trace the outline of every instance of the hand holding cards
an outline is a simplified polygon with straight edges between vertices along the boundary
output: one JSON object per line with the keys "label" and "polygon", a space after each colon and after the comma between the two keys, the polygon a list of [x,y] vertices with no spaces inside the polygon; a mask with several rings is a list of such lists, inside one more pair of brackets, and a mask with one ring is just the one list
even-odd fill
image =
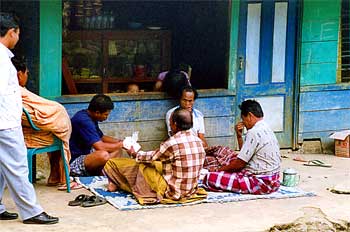
{"label": "hand holding cards", "polygon": [[141,148],[141,147],[137,142],[138,138],[138,134],[139,132],[137,131],[133,133],[131,137],[125,137],[125,139],[123,141],[123,147],[127,150],[131,150],[132,147],[134,151],[134,152],[138,152]]}

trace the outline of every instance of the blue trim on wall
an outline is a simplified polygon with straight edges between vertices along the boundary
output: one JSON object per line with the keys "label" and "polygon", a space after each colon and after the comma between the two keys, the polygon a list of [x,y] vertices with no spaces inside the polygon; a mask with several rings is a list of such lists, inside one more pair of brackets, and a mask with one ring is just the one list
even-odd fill
{"label": "blue trim on wall", "polygon": [[267,86],[271,82],[272,72],[272,65],[273,48],[272,50],[273,45],[274,17],[274,12],[275,6],[274,1],[264,1],[261,8],[261,22],[260,35],[259,68],[259,80],[260,86],[266,89],[266,84]]}

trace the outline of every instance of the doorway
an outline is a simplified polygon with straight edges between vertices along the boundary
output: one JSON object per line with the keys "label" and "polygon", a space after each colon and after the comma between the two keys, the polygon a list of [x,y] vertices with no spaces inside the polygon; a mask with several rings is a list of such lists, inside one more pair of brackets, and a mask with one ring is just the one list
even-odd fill
{"label": "doorway", "polygon": [[[297,11],[297,5],[295,0],[283,1],[273,1],[269,0],[255,1],[243,0],[240,5],[240,14],[238,44],[237,97],[237,104],[247,99],[256,99],[261,105],[264,112],[264,119],[274,131],[280,144],[281,148],[289,148],[293,147],[293,116],[295,77],[296,45],[296,33],[297,25],[296,21]],[[237,118],[241,116],[237,105],[237,114]]]}

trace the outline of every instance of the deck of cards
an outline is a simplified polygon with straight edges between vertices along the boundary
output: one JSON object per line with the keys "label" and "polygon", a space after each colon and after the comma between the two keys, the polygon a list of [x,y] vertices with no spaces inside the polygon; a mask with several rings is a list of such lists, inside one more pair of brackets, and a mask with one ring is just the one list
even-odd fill
{"label": "deck of cards", "polygon": [[139,132],[137,131],[135,132],[133,132],[132,136],[125,137],[125,139],[123,141],[123,147],[128,150],[130,150],[132,146],[134,148],[132,149],[136,152],[138,152],[141,148],[141,146],[137,143],[138,139],[138,134]]}

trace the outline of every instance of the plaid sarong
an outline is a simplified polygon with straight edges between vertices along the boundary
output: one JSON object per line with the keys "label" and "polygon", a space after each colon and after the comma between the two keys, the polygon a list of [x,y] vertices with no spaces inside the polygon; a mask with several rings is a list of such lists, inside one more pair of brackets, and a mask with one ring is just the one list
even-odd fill
{"label": "plaid sarong", "polygon": [[247,194],[256,194],[254,195],[268,194],[274,192],[278,190],[280,186],[279,173],[275,173],[271,175],[256,175],[252,174],[244,170],[239,172],[233,173],[221,171],[222,172],[210,172],[204,177],[203,184],[206,189],[210,191],[227,191],[240,193]]}
{"label": "plaid sarong", "polygon": [[210,172],[214,172],[216,171],[223,166],[225,166],[229,164],[231,160],[236,159],[238,154],[233,150],[228,147],[220,146],[214,146],[210,147],[205,150],[206,154],[205,160],[204,163],[203,168],[208,170]]}
{"label": "plaid sarong", "polygon": [[70,175],[75,177],[76,176],[90,176],[88,172],[86,170],[84,162],[87,155],[81,155],[78,157],[70,163]]}

